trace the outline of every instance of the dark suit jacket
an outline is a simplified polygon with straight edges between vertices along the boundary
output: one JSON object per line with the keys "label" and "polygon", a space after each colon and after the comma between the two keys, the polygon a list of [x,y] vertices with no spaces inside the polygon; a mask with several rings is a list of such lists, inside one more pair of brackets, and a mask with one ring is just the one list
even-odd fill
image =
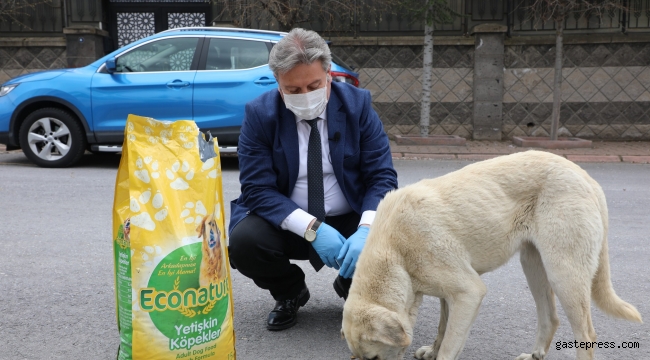
{"label": "dark suit jacket", "polygon": [[[289,198],[296,183],[299,169],[298,139],[295,115],[287,109],[277,89],[263,94],[246,105],[238,148],[240,171],[241,195],[231,203],[230,232],[245,217],[252,212],[279,228],[282,221],[299,206]],[[351,208],[359,214],[367,210],[375,210],[387,192],[397,188],[397,174],[393,167],[388,138],[378,116],[371,106],[371,96],[367,90],[359,89],[345,83],[332,82],[330,98],[327,105],[327,123],[331,162],[338,183]]]}

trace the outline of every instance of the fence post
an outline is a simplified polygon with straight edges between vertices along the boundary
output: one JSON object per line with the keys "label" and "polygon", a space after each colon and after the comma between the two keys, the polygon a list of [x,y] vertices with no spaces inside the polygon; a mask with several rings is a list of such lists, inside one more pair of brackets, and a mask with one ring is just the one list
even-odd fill
{"label": "fence post", "polygon": [[506,0],[506,21],[507,31],[506,35],[508,38],[512,37],[512,24],[511,20],[512,2],[514,0]]}
{"label": "fence post", "polygon": [[358,35],[357,31],[358,25],[357,21],[358,17],[358,5],[357,0],[354,0],[354,6],[353,25],[353,38],[357,39]]}
{"label": "fence post", "polygon": [[474,25],[470,33],[475,35],[475,47],[473,85],[473,140],[501,140],[502,136],[503,79],[504,57],[504,34],[507,30],[506,26],[498,24],[487,24]]}
{"label": "fence post", "polygon": [[63,26],[64,28],[68,27],[68,10],[67,12],[68,6],[68,0],[61,0],[62,2],[62,7],[63,15],[62,13]]}
{"label": "fence post", "polygon": [[623,4],[622,3],[623,7],[624,8],[620,9],[622,29],[622,33],[625,34],[627,30],[627,14],[629,7],[628,8],[629,1],[625,0],[622,0]]}

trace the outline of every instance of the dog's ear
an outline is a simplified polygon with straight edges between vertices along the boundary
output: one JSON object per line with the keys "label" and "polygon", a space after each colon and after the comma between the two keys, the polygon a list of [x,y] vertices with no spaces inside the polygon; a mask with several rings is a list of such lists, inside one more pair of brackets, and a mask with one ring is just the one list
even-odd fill
{"label": "dog's ear", "polygon": [[199,226],[196,228],[196,232],[199,234],[198,237],[199,238],[203,237],[205,228],[205,221],[201,221]]}
{"label": "dog's ear", "polygon": [[372,312],[376,313],[371,317],[370,330],[364,335],[368,340],[378,342],[395,347],[406,347],[410,345],[411,341],[411,337],[409,336],[403,323],[399,318],[397,313],[384,308],[378,308]]}

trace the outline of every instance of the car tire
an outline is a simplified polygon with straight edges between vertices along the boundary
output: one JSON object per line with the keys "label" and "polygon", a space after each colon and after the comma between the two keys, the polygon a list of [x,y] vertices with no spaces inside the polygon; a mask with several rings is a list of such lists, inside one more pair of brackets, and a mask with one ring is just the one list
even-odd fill
{"label": "car tire", "polygon": [[20,127],[19,136],[21,148],[28,159],[40,167],[53,168],[70,167],[80,160],[86,149],[86,140],[82,126],[74,116],[64,110],[56,108],[43,108],[30,113],[25,119]]}

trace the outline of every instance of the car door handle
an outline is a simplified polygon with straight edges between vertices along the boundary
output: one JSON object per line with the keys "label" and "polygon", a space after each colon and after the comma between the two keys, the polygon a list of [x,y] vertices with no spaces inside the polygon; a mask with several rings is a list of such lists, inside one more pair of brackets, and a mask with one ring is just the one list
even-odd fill
{"label": "car door handle", "polygon": [[173,88],[179,88],[186,87],[190,85],[190,83],[186,81],[176,80],[167,83],[167,86]]}
{"label": "car door handle", "polygon": [[254,81],[255,84],[264,85],[268,85],[276,83],[276,81],[275,79],[271,79],[267,77],[263,77],[259,79]]}

